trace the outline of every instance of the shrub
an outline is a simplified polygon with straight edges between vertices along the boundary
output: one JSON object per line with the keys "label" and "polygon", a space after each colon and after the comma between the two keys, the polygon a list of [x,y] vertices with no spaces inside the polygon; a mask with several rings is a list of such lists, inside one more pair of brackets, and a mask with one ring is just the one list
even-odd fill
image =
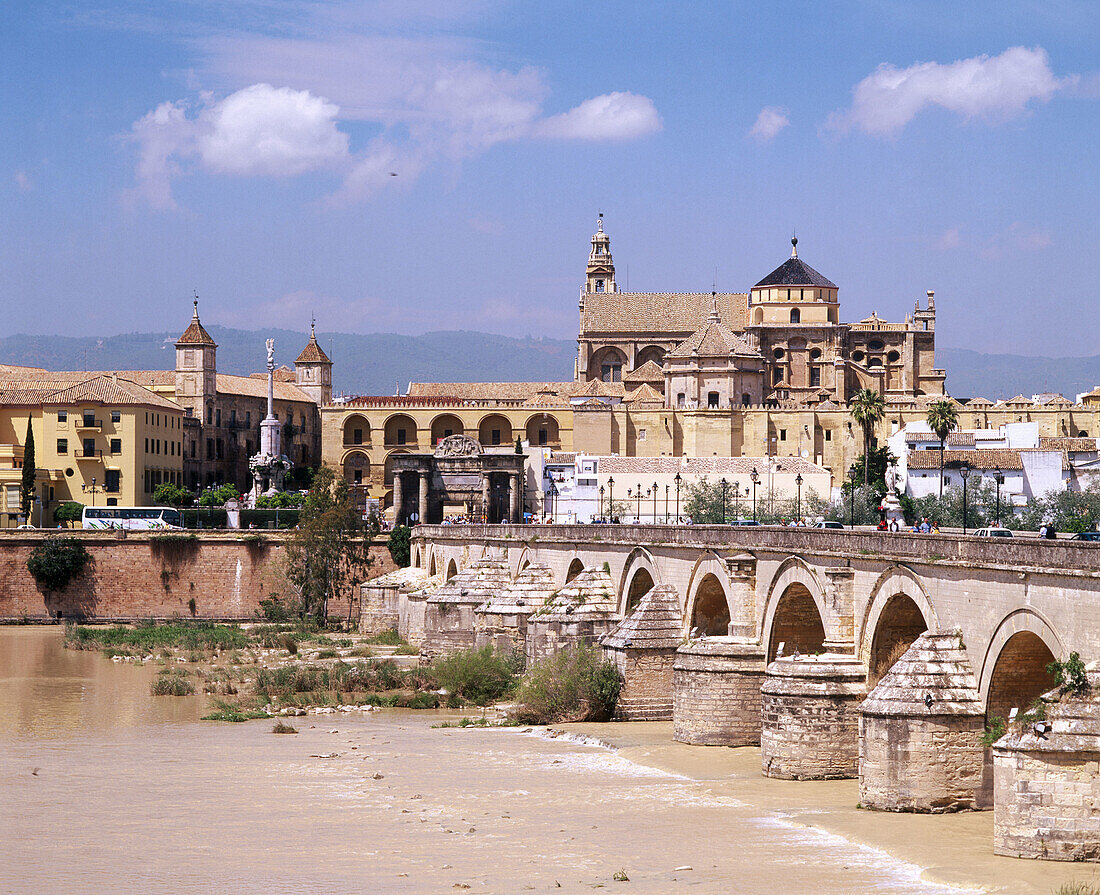
{"label": "shrub", "polygon": [[174,670],[170,671],[162,671],[151,685],[151,691],[153,696],[185,696],[194,694],[195,690],[194,685],[183,672]]}
{"label": "shrub", "polygon": [[67,524],[81,521],[84,505],[75,501],[67,501],[59,504],[53,511],[53,518],[55,522]]}
{"label": "shrub", "polygon": [[482,705],[500,699],[514,688],[516,675],[514,663],[510,657],[496,651],[488,645],[479,649],[458,651],[439,658],[432,664],[432,672],[439,686],[460,699]]}
{"label": "shrub", "polygon": [[55,537],[47,537],[43,542],[35,546],[27,561],[27,567],[37,583],[47,592],[60,590],[67,586],[73,578],[82,574],[90,555],[78,538]]}
{"label": "shrub", "polygon": [[522,680],[517,695],[518,706],[514,712],[514,718],[522,723],[543,724],[570,721],[605,720],[611,716],[618,698],[621,683],[617,670],[595,646],[581,643],[570,649],[563,650],[532,668]]}
{"label": "shrub", "polygon": [[387,541],[387,547],[394,562],[399,567],[405,567],[409,566],[411,559],[410,543],[411,537],[411,527],[402,525],[393,529]]}
{"label": "shrub", "polygon": [[256,614],[269,622],[284,622],[297,621],[300,616],[300,607],[297,601],[290,601],[282,599],[277,594],[273,594],[267,599],[260,600],[260,608]]}
{"label": "shrub", "polygon": [[281,721],[276,721],[273,726],[272,733],[277,734],[297,734],[298,732],[296,728]]}
{"label": "shrub", "polygon": [[1046,670],[1054,679],[1062,693],[1069,693],[1078,694],[1089,688],[1085,665],[1077,652],[1071,652],[1067,660],[1062,662],[1056,660],[1048,664]]}
{"label": "shrub", "polygon": [[407,642],[401,637],[396,628],[391,628],[372,636],[368,640],[369,643],[378,645],[395,646],[407,645]]}
{"label": "shrub", "polygon": [[1005,735],[1007,728],[1005,720],[999,716],[991,717],[982,737],[982,744],[986,747],[990,747],[998,740]]}

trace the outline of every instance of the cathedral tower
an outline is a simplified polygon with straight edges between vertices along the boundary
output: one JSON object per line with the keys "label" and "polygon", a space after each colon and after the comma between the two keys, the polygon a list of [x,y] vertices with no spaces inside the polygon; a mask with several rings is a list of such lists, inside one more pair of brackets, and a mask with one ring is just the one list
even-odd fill
{"label": "cathedral tower", "polygon": [[[176,351],[175,391],[178,403],[190,410],[193,416],[201,421],[213,413],[213,404],[217,390],[216,355],[217,345],[201,324],[197,310],[198,300],[197,296],[194,300],[193,317],[191,323],[175,343]],[[210,414],[203,412],[206,407],[210,407]]]}
{"label": "cathedral tower", "polygon": [[586,273],[585,293],[613,293],[618,291],[615,282],[615,270],[610,249],[610,239],[603,229],[603,215],[601,211],[598,221],[597,232],[591,237],[591,248]]}
{"label": "cathedral tower", "polygon": [[317,342],[315,331],[315,323],[311,321],[310,340],[295,361],[296,384],[300,389],[308,394],[319,406],[331,403],[332,397],[332,362]]}

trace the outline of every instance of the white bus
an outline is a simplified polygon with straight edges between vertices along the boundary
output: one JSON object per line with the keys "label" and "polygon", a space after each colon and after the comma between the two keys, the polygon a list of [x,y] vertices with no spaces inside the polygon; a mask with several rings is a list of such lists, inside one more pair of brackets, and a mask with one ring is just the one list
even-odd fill
{"label": "white bus", "polygon": [[121,529],[132,530],[177,529],[182,528],[180,513],[175,509],[160,507],[132,507],[108,506],[106,507],[85,507],[82,514],[82,528],[87,529]]}

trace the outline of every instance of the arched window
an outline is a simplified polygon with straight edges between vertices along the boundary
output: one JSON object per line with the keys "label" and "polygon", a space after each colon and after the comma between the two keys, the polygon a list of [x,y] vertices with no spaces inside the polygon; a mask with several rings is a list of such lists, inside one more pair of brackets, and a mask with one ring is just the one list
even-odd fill
{"label": "arched window", "polygon": [[595,291],[598,293],[605,293],[605,281],[602,279],[597,279],[595,282]]}
{"label": "arched window", "polygon": [[741,397],[742,404],[745,406],[749,406],[751,403],[751,397],[749,393],[743,393]]}
{"label": "arched window", "polygon": [[795,324],[800,323],[800,309],[796,308],[791,310],[790,315],[790,323]]}

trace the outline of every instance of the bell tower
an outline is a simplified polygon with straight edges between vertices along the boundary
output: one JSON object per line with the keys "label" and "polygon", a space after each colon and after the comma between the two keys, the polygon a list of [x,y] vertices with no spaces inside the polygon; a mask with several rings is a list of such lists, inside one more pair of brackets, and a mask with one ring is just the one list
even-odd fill
{"label": "bell tower", "polygon": [[296,384],[312,398],[319,406],[331,403],[332,397],[332,362],[317,342],[315,331],[315,321],[311,321],[310,337],[307,344],[295,361]]}
{"label": "bell tower", "polygon": [[217,345],[201,324],[197,310],[198,300],[197,295],[193,303],[194,307],[192,321],[176,343],[175,387],[177,403],[190,410],[194,417],[200,420],[205,418],[204,407],[212,406],[217,392],[216,351]]}
{"label": "bell tower", "polygon": [[610,249],[610,239],[603,229],[603,214],[601,211],[598,221],[597,230],[591,239],[591,249],[586,271],[585,293],[612,293],[617,292],[615,280],[615,270]]}

